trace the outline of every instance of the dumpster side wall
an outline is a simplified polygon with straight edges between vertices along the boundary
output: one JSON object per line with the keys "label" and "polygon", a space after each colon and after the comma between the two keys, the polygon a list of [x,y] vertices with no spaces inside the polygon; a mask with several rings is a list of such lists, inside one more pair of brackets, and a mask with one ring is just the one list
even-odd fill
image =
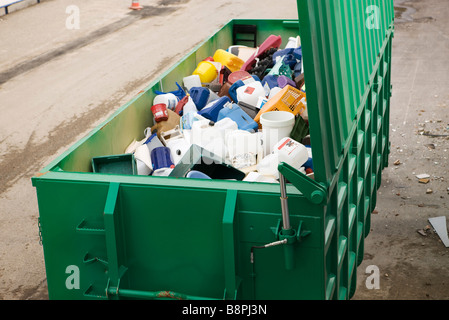
{"label": "dumpster side wall", "polygon": [[309,203],[302,195],[292,195],[288,198],[293,209],[291,221],[296,228],[301,223],[302,229],[310,232],[309,236],[295,246],[295,270],[285,270],[283,247],[276,247],[256,250],[253,264],[250,255],[253,247],[267,244],[277,240],[281,218],[281,208],[278,193],[246,190],[212,189],[139,185],[115,182],[107,183],[72,181],[40,180],[37,184],[42,238],[50,299],[103,299],[112,298],[105,293],[111,287],[143,292],[175,292],[194,297],[205,297],[215,299],[324,299],[323,212]]}

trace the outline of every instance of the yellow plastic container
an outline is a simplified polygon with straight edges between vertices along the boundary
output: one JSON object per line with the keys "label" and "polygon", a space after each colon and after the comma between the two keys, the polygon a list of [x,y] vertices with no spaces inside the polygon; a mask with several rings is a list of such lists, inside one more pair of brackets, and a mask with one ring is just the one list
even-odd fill
{"label": "yellow plastic container", "polygon": [[218,62],[227,67],[233,72],[237,71],[241,69],[245,62],[237,56],[222,49],[218,49],[215,53],[213,57],[214,61]]}
{"label": "yellow plastic container", "polygon": [[297,115],[307,114],[307,110],[306,95],[305,93],[289,85],[286,86],[274,96],[265,103],[259,112],[254,119],[260,125],[260,117],[263,113],[273,111],[287,111],[292,113],[296,116]]}
{"label": "yellow plastic container", "polygon": [[218,71],[215,65],[208,61],[201,61],[193,73],[193,75],[197,75],[199,76],[202,83],[209,83],[215,80],[218,75]]}

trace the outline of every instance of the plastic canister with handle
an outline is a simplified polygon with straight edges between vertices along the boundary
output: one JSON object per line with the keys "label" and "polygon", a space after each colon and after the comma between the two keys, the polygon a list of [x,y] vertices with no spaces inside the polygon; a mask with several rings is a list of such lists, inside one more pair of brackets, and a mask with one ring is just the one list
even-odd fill
{"label": "plastic canister with handle", "polygon": [[262,154],[263,150],[260,140],[260,135],[257,133],[249,133],[248,131],[240,130],[234,130],[236,131],[229,132],[226,136],[226,144],[230,161],[234,167],[239,168],[249,167],[257,164],[257,159],[260,159]]}
{"label": "plastic canister with handle", "polygon": [[201,87],[202,85],[200,77],[198,74],[194,74],[183,78],[183,83],[185,88],[186,88],[189,92],[191,88],[196,87]]}
{"label": "plastic canister with handle", "polygon": [[163,104],[165,104],[167,108],[174,111],[179,101],[179,99],[172,93],[168,93],[164,94],[158,95],[154,98],[153,103],[154,105]]}
{"label": "plastic canister with handle", "polygon": [[255,132],[258,131],[258,124],[237,104],[228,103],[220,110],[217,120],[221,120],[225,118],[229,118],[236,122],[240,130],[243,130]]}
{"label": "plastic canister with handle", "polygon": [[285,162],[293,167],[298,170],[307,162],[309,158],[309,154],[307,148],[302,144],[290,138],[283,138],[274,146],[273,151],[276,155],[277,152],[279,158],[279,162]]}
{"label": "plastic canister with handle", "polygon": [[235,82],[229,89],[228,94],[230,97],[234,102],[238,102],[237,94],[237,90],[239,87],[247,85],[252,83],[256,81],[259,81],[260,83],[260,78],[254,75],[253,76],[249,76],[241,79]]}
{"label": "plastic canister with handle", "polygon": [[255,81],[251,83],[240,87],[236,90],[237,96],[237,101],[246,103],[252,106],[256,106],[258,103],[259,97],[266,97],[266,93],[264,88],[261,82],[257,81]]}

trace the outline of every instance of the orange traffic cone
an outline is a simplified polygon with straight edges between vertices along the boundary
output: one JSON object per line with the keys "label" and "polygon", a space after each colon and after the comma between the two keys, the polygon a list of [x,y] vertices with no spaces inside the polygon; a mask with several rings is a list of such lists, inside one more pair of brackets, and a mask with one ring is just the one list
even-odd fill
{"label": "orange traffic cone", "polygon": [[132,6],[129,8],[135,10],[140,10],[144,8],[140,5],[139,0],[133,0],[132,2]]}

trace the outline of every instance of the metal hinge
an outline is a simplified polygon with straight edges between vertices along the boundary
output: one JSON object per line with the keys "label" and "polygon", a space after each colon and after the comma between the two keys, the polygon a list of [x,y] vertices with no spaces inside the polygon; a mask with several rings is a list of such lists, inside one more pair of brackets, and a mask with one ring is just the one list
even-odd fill
{"label": "metal hinge", "polygon": [[325,186],[311,179],[294,168],[286,163],[283,162],[279,164],[278,168],[280,175],[282,175],[312,203],[318,205],[326,205],[328,195]]}

